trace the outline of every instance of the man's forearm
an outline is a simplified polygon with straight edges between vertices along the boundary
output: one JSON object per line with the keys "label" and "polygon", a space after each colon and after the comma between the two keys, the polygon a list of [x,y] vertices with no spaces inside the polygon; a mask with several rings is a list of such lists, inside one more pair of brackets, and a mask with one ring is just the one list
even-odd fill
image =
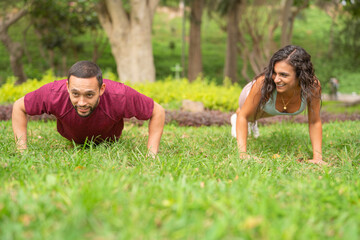
{"label": "man's forearm", "polygon": [[12,117],[12,125],[15,139],[17,146],[18,150],[26,149],[27,147],[27,116],[25,111],[24,102],[24,98],[21,98],[15,102],[13,106]]}
{"label": "man's forearm", "polygon": [[149,134],[148,143],[147,147],[150,152],[154,154],[157,154],[161,138],[163,131],[165,120],[165,112],[163,108],[158,104],[154,102],[154,107],[153,114],[150,120],[149,127]]}

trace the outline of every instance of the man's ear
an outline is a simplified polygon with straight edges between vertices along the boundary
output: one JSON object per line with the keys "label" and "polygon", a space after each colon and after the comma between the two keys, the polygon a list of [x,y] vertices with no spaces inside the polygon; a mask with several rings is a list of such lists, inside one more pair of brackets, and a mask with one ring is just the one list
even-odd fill
{"label": "man's ear", "polygon": [[104,82],[100,88],[100,96],[104,93],[106,86]]}
{"label": "man's ear", "polygon": [[69,88],[69,80],[66,80],[66,85],[68,92],[70,91]]}

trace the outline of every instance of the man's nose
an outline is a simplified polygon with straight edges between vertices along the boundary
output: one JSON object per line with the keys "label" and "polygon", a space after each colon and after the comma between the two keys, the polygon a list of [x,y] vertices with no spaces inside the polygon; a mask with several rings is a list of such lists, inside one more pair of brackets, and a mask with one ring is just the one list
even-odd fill
{"label": "man's nose", "polygon": [[87,105],[86,104],[85,100],[83,96],[80,96],[78,101],[78,105],[81,106]]}

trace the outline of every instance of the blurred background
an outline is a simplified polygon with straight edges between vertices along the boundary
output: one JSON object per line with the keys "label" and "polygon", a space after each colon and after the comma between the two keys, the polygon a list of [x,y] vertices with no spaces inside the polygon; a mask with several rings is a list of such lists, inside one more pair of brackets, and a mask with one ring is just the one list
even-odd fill
{"label": "blurred background", "polygon": [[272,54],[281,47],[290,44],[300,45],[311,54],[317,75],[322,84],[324,93],[331,94],[329,98],[336,99],[341,94],[357,96],[360,92],[360,0],[185,0],[61,0],[0,0],[0,86],[9,81],[20,84],[30,79],[41,79],[46,72],[61,78],[65,77],[70,66],[79,60],[92,60],[116,80],[134,82],[146,82],[161,81],[170,76],[174,78],[187,78],[190,82],[200,77],[219,85],[235,83],[242,87],[264,69]]}

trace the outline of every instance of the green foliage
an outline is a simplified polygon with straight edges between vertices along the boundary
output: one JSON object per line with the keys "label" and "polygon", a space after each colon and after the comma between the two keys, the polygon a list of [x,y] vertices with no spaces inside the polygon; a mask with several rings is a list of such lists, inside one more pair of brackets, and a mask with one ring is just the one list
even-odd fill
{"label": "green foliage", "polygon": [[18,99],[24,96],[25,94],[35,90],[48,83],[52,82],[57,79],[56,78],[53,74],[53,72],[49,70],[42,78],[39,82],[37,79],[28,79],[25,83],[18,85],[14,85],[15,81],[15,77],[9,78],[8,78],[7,82],[1,86],[0,91],[0,103],[3,104],[12,103]]}
{"label": "green foliage", "polygon": [[[198,79],[191,83],[186,79],[175,80],[170,77],[163,81],[159,81],[152,83],[133,84],[127,83],[130,86],[142,93],[152,98],[157,102],[169,106],[180,106],[182,100],[185,99],[203,102],[205,107],[212,110],[233,111],[239,106],[237,100],[242,89],[236,84],[232,85],[228,83],[227,86],[219,86],[205,79]],[[48,71],[39,82],[35,79],[29,80],[25,83],[20,85],[14,85],[14,79],[12,78],[8,80],[5,84],[0,87],[0,104],[10,103],[23,96],[27,93],[33,91],[47,83],[57,80],[52,71]],[[114,80],[117,80],[116,75],[110,72],[105,72],[103,77]]]}
{"label": "green foliage", "polygon": [[324,142],[323,147],[324,159],[333,166],[323,167],[305,163],[298,163],[295,159],[311,157],[307,124],[280,124],[260,127],[261,136],[257,139],[249,138],[249,151],[259,159],[240,160],[237,153],[235,139],[230,137],[230,127],[178,127],[166,124],[158,159],[146,158],[147,125],[140,127],[126,125],[120,142],[85,146],[72,144],[62,138],[56,131],[56,122],[29,122],[29,150],[20,155],[15,151],[10,121],[0,123],[0,226],[0,239],[207,239],[350,239],[358,239],[360,226],[359,208],[360,182],[359,122],[336,122],[324,125]]}
{"label": "green foliage", "polygon": [[226,111],[233,111],[237,109],[238,105],[238,98],[242,89],[237,85],[219,86],[212,82],[199,78],[193,82],[190,83],[187,79],[175,80],[169,77],[163,81],[158,81],[154,83],[138,84],[132,86],[140,92],[152,98],[157,102],[163,104],[167,104],[175,102],[180,102],[185,99],[202,102],[207,109]]}
{"label": "green foliage", "polygon": [[336,101],[327,101],[322,103],[322,110],[323,110],[330,113],[349,113],[347,114],[356,113],[360,113],[360,104],[355,105],[351,106],[347,106],[346,104]]}
{"label": "green foliage", "polygon": [[41,36],[42,44],[48,49],[60,48],[64,54],[69,49],[74,50],[75,47],[73,41],[77,35],[84,34],[87,29],[95,29],[99,27],[99,23],[96,12],[94,9],[96,4],[90,1],[68,0],[63,1],[47,0],[35,0],[32,4],[30,15],[36,30]]}
{"label": "green foliage", "polygon": [[346,15],[342,17],[344,23],[341,28],[338,29],[335,40],[335,46],[337,49],[337,53],[336,57],[340,57],[345,60],[347,60],[346,63],[348,63],[347,69],[353,70],[357,70],[360,63],[360,54],[358,50],[360,47],[360,16],[356,17],[350,17]]}

